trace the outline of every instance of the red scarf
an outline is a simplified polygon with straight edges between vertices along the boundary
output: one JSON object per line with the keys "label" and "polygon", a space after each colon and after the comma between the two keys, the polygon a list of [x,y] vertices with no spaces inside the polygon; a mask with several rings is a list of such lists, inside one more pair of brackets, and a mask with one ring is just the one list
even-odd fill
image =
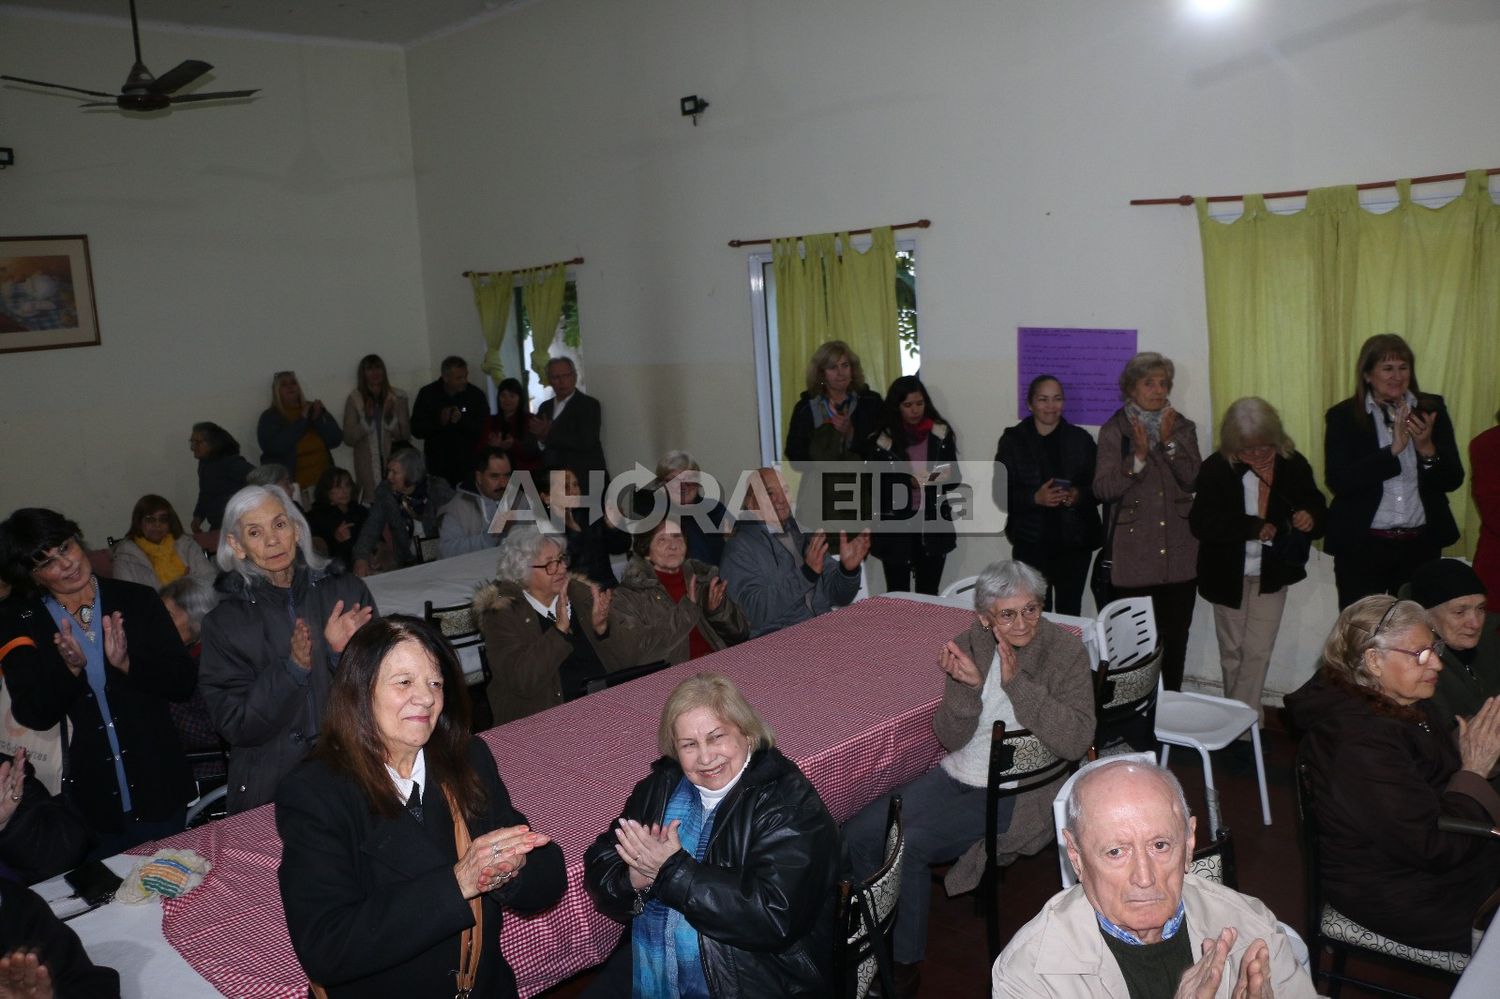
{"label": "red scarf", "polygon": [[[680,569],[667,574],[657,569],[656,576],[665,589],[671,601],[675,604],[680,603],[685,598],[687,591],[687,582],[685,570]],[[695,659],[713,652],[713,648],[700,632],[700,627],[695,627],[690,634],[690,659]],[[705,588],[699,591],[699,601],[706,600]]]}
{"label": "red scarf", "polygon": [[934,425],[934,419],[925,416],[923,420],[913,425],[906,425],[904,428],[908,441],[913,444],[919,444],[926,440]]}

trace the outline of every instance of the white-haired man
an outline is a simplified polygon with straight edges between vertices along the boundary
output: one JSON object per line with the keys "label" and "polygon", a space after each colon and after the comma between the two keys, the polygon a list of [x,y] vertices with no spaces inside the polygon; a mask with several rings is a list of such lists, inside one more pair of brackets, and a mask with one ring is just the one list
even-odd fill
{"label": "white-haired man", "polygon": [[1178,783],[1168,770],[1133,761],[1103,760],[1082,770],[1067,801],[1066,844],[1081,883],[1053,897],[1013,938],[993,967],[992,980],[994,997],[1113,997],[1117,999],[1298,999],[1317,995],[1308,974],[1299,964],[1274,914],[1256,899],[1187,873],[1194,846],[1194,826]]}

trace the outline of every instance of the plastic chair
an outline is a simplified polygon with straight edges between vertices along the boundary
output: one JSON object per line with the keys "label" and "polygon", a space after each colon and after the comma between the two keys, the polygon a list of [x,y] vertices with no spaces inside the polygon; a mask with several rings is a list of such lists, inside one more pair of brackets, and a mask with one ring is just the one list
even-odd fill
{"label": "plastic chair", "polygon": [[1056,757],[1032,731],[1020,728],[1008,731],[1002,720],[994,722],[988,771],[986,801],[985,864],[979,887],[979,899],[984,910],[990,961],[994,961],[1000,954],[999,907],[997,885],[1001,870],[998,860],[996,843],[999,833],[996,811],[1001,798],[1019,795],[1050,783],[1076,766],[1076,762]]}
{"label": "plastic chair", "polygon": [[1210,751],[1224,749],[1246,731],[1250,733],[1260,795],[1263,823],[1268,826],[1272,822],[1261,747],[1258,714],[1254,709],[1236,700],[1206,694],[1158,690],[1154,730],[1157,740],[1162,743],[1160,763],[1167,767],[1171,745],[1197,749],[1203,763],[1210,839],[1217,836],[1221,827],[1221,813],[1213,772]]}
{"label": "plastic chair", "polygon": [[976,586],[978,575],[964,577],[954,582],[942,589],[940,595],[945,598],[969,595]]}
{"label": "plastic chair", "polygon": [[1098,721],[1094,744],[1107,756],[1108,747],[1123,741],[1135,750],[1155,752],[1154,719],[1159,681],[1161,654],[1153,612],[1149,598],[1135,597],[1112,601],[1102,609],[1096,621],[1095,649],[1100,662],[1096,675],[1096,711]]}
{"label": "plastic chair", "polygon": [[886,852],[882,867],[863,882],[841,881],[838,886],[838,935],[835,941],[835,980],[843,984],[842,995],[851,999],[863,999],[868,993],[876,975],[880,976],[882,992],[886,997],[895,995],[889,939],[899,900],[904,854],[904,834],[901,816],[902,798],[898,795],[891,795],[886,828]]}
{"label": "plastic chair", "polygon": [[[1068,778],[1055,797],[1052,805],[1062,888],[1068,888],[1076,884],[1078,880],[1067,854],[1066,843],[1063,834],[1066,822],[1065,808],[1067,799],[1080,775],[1088,769],[1087,765]],[[1130,760],[1155,766],[1156,758],[1153,753],[1140,752],[1138,753],[1126,753],[1108,757],[1109,760]]]}
{"label": "plastic chair", "polygon": [[[1320,974],[1327,979],[1327,995],[1336,999],[1342,984],[1346,982],[1367,990],[1414,999],[1408,994],[1345,975],[1344,967],[1349,951],[1362,951],[1396,962],[1433,969],[1456,976],[1466,968],[1471,956],[1458,952],[1430,950],[1411,946],[1381,935],[1352,920],[1322,899],[1319,876],[1320,858],[1320,831],[1316,816],[1316,800],[1313,769],[1304,761],[1298,760],[1296,776],[1298,816],[1300,823],[1304,881],[1307,906],[1305,929],[1314,960],[1310,970],[1315,984]],[[1332,951],[1332,963],[1329,971],[1320,973],[1321,955],[1325,948]]]}

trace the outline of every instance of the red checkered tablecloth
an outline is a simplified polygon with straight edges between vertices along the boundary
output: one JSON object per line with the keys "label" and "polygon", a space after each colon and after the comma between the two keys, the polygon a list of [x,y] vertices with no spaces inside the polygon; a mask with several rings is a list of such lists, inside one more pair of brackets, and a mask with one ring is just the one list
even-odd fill
{"label": "red checkered tablecloth", "polygon": [[[623,928],[595,911],[582,886],[583,852],[618,814],[626,797],[656,757],[656,729],[661,705],[672,688],[692,672],[712,670],[728,674],[775,729],[778,746],[803,769],[840,823],[873,799],[930,768],[942,754],[929,725],[943,690],[936,651],[971,620],[965,610],[876,597],[800,625],[486,732],[507,789],[534,829],[547,832],[560,844],[567,862],[568,889],[559,904],[537,916],[506,915],[500,942],[524,996],[534,995],[605,958]],[[189,964],[226,996],[303,998],[307,984],[290,946],[275,879],[280,852],[271,805],[157,843],[195,849],[215,865],[206,881],[188,897],[164,903],[163,933]]]}

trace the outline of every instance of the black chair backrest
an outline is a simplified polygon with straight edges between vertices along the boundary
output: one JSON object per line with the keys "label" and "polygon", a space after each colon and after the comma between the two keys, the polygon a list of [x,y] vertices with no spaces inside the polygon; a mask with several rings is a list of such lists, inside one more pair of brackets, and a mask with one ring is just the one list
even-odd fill
{"label": "black chair backrest", "polygon": [[1231,889],[1238,890],[1236,861],[1232,835],[1229,829],[1221,828],[1217,839],[1200,847],[1194,851],[1190,867],[1192,873],[1221,884]]}
{"label": "black chair backrest", "polygon": [[587,681],[583,693],[590,694],[641,678],[668,668],[673,664],[666,661],[657,661],[607,673],[603,676]]}
{"label": "black chair backrest", "polygon": [[1095,673],[1096,746],[1106,746],[1123,738],[1132,748],[1145,751],[1155,751],[1154,722],[1162,651],[1159,645],[1150,655],[1136,658],[1120,668],[1111,669],[1104,663]]}
{"label": "black chair backrest", "polygon": [[1322,912],[1322,903],[1318,873],[1320,866],[1320,834],[1315,812],[1314,777],[1310,763],[1299,758],[1296,765],[1297,811],[1301,836],[1302,857],[1306,905],[1305,914],[1304,936],[1315,953],[1320,932]]}
{"label": "black chair backrest", "polygon": [[834,959],[835,981],[840,982],[840,994],[847,999],[861,999],[875,976],[862,973],[867,963],[873,961],[885,995],[895,995],[888,941],[896,916],[901,862],[904,851],[904,835],[901,815],[902,801],[900,795],[892,794],[889,800],[885,837],[886,851],[881,867],[862,882],[841,881],[837,886],[838,898]]}

